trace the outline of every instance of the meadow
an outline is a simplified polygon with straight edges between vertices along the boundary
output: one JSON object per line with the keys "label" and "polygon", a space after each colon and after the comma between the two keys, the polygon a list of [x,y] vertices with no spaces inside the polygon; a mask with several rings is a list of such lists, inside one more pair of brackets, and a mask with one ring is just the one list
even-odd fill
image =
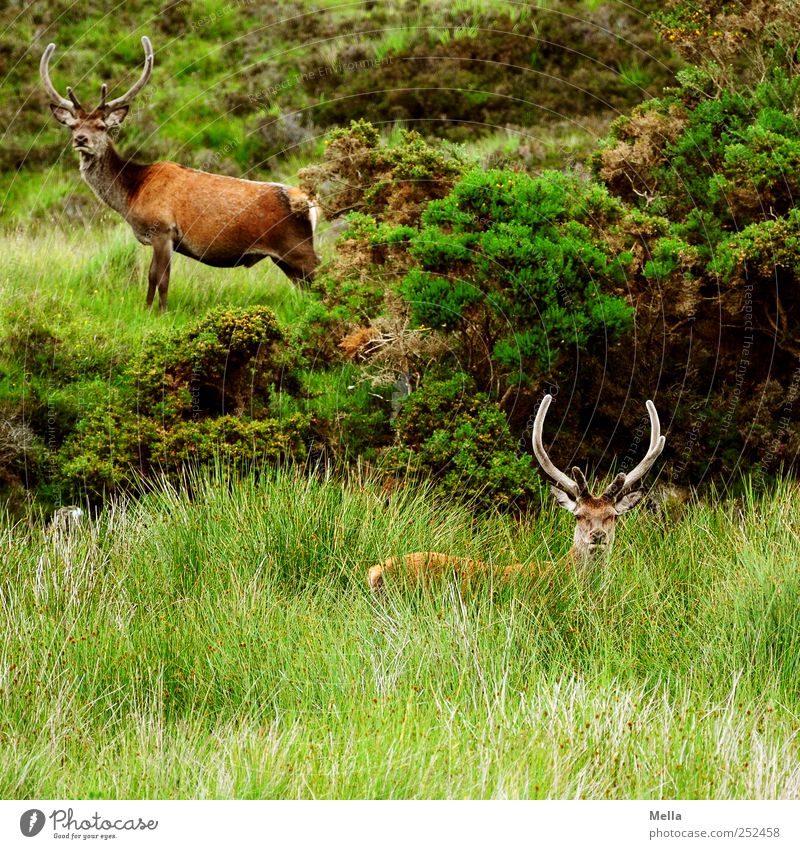
{"label": "meadow", "polygon": [[[800,526],[795,509],[796,484],[783,483],[767,494],[747,493],[741,501],[697,502],[673,519],[640,509],[624,521],[610,562],[589,579],[558,565],[571,540],[571,518],[546,499],[541,514],[518,519],[475,515],[418,488],[398,491],[388,504],[379,487],[355,475],[347,483],[287,469],[242,476],[220,467],[177,486],[156,482],[136,500],[116,501],[69,537],[5,520],[2,524],[0,703],[0,795],[6,798],[796,798],[800,789],[798,668],[800,625],[797,603]],[[539,576],[507,585],[443,579],[424,589],[394,581],[378,599],[366,589],[365,568],[387,556],[423,548],[481,557],[493,564],[542,561]]]}

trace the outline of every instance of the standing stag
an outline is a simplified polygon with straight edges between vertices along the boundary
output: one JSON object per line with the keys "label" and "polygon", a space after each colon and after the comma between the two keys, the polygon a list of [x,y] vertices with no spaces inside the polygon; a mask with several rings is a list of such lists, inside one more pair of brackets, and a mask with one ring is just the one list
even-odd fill
{"label": "standing stag", "polygon": [[[664,448],[665,438],[661,433],[659,417],[652,401],[648,400],[646,404],[650,420],[651,433],[648,451],[640,463],[629,473],[619,473],[601,495],[593,496],[584,475],[578,467],[572,467],[572,478],[556,467],[545,451],[542,438],[544,421],[553,397],[548,394],[544,398],[536,414],[533,431],[533,451],[542,469],[554,485],[550,487],[559,504],[573,514],[576,520],[573,544],[567,556],[568,561],[580,568],[591,567],[609,550],[614,540],[617,518],[635,506],[644,497],[641,489],[632,490],[650,469]],[[400,571],[412,578],[423,578],[436,573],[451,572],[466,578],[480,572],[486,572],[489,567],[480,561],[434,552],[416,552],[404,556],[391,558],[369,569],[367,577],[371,590],[379,590],[390,573]],[[506,568],[502,574],[504,578],[526,573],[534,574],[537,570],[536,564],[526,565],[517,563]]]}
{"label": "standing stag", "polygon": [[144,68],[138,81],[123,96],[107,101],[107,84],[102,84],[100,104],[90,112],[83,108],[71,87],[67,87],[68,100],[59,94],[51,82],[48,65],[56,44],[48,44],[40,63],[41,78],[51,101],[50,108],[57,121],[72,130],[72,147],[80,153],[80,174],[99,198],[129,222],[138,241],[154,248],[149,272],[147,306],[151,307],[157,287],[161,311],[166,307],[173,250],[213,267],[251,266],[268,256],[292,281],[310,280],[319,261],[312,244],[318,209],[300,189],[277,183],[266,183],[212,174],[168,162],[141,164],[122,160],[109,137],[126,118],[131,100],[145,87],[152,73],[154,53],[149,39],[143,36]]}

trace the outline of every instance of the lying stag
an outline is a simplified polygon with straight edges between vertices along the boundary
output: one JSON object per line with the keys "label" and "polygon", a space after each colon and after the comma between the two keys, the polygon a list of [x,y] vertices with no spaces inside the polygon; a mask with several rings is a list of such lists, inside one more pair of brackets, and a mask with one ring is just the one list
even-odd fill
{"label": "lying stag", "polygon": [[67,86],[68,100],[57,92],[49,77],[49,62],[56,44],[48,44],[40,63],[41,78],[51,101],[50,108],[55,119],[72,131],[72,147],[80,153],[80,174],[99,198],[128,221],[138,241],[153,248],[146,305],[151,307],[157,287],[161,311],[166,307],[173,250],[213,267],[251,266],[268,256],[292,281],[310,280],[319,261],[312,244],[318,209],[300,189],[276,183],[266,183],[212,174],[168,162],[141,164],[123,160],[116,151],[110,137],[127,115],[130,102],[146,85],[152,73],[154,56],[149,38],[142,37],[145,54],[144,68],[138,81],[123,96],[107,101],[107,84],[102,84],[100,104],[93,110],[84,109],[72,89]]}
{"label": "lying stag", "polygon": [[[632,490],[650,469],[665,447],[665,437],[661,435],[660,422],[653,401],[646,402],[650,420],[651,432],[649,448],[644,458],[631,472],[618,474],[601,495],[593,496],[584,475],[578,467],[573,467],[571,478],[553,464],[544,448],[542,437],[544,421],[553,397],[548,394],[544,398],[536,414],[533,431],[533,451],[544,472],[554,484],[551,489],[560,506],[572,513],[576,520],[573,544],[567,556],[568,561],[581,568],[590,567],[609,550],[614,540],[617,518],[635,506],[643,498],[643,490]],[[481,561],[433,552],[417,552],[401,557],[393,557],[369,569],[367,575],[369,587],[374,591],[381,588],[386,577],[393,572],[401,571],[413,578],[420,578],[439,573],[453,573],[465,578],[480,572],[487,572],[489,567]],[[501,576],[505,578],[524,573],[534,574],[539,570],[536,564],[525,565],[517,563],[506,568]]]}
{"label": "lying stag", "polygon": [[[381,589],[386,578],[395,573],[400,573],[409,579],[417,581],[423,581],[435,576],[455,574],[465,581],[477,576],[485,576],[491,573],[491,567],[482,561],[434,552],[416,552],[403,556],[390,558],[377,565],[370,567],[367,574],[368,585],[374,592]],[[526,564],[516,563],[502,569],[497,573],[501,580],[507,580],[517,575],[536,575],[539,570],[537,564]]]}

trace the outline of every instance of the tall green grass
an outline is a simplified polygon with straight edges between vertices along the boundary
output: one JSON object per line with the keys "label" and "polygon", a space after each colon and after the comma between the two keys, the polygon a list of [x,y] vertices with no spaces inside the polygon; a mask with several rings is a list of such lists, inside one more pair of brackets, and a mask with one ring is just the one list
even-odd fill
{"label": "tall green grass", "polygon": [[64,326],[71,322],[80,325],[79,332],[87,335],[93,328],[99,334],[112,336],[126,344],[140,343],[143,335],[155,326],[179,326],[221,303],[243,306],[265,304],[273,308],[283,321],[291,322],[310,296],[294,285],[267,259],[251,268],[217,269],[178,255],[174,256],[169,293],[169,310],[163,315],[146,310],[147,273],[152,255],[151,248],[139,244],[126,224],[120,223],[103,230],[90,228],[70,233],[57,230],[33,236],[26,232],[0,234],[0,249],[6,261],[0,276],[0,310],[47,301]]}
{"label": "tall green grass", "polygon": [[[0,522],[3,558],[0,568],[0,795],[7,797],[369,797],[796,798],[800,789],[798,746],[799,554],[796,485],[782,482],[771,494],[747,494],[741,503],[694,504],[678,519],[659,518],[641,509],[621,526],[612,560],[595,577],[581,578],[558,562],[571,542],[570,517],[548,503],[539,517],[520,522],[500,517],[478,518],[424,490],[399,491],[389,504],[369,481],[336,482],[281,470],[239,478],[219,471],[189,480],[181,490],[158,484],[134,502],[115,502],[69,538],[7,520]],[[366,591],[365,568],[383,558],[422,548],[482,558],[496,564],[554,558],[537,579],[501,586],[479,581],[467,589],[447,578],[424,589],[395,581],[378,600]]]}

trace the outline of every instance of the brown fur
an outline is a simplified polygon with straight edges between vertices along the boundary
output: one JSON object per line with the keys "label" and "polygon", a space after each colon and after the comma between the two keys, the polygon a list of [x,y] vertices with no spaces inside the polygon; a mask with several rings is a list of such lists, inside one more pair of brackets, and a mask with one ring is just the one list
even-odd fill
{"label": "brown fur", "polygon": [[313,249],[308,198],[298,190],[271,183],[263,183],[207,173],[168,162],[163,162],[144,167],[136,190],[129,194],[128,219],[137,235],[150,228],[173,233],[175,250],[210,265],[222,266],[251,265],[266,256],[281,260],[295,279],[311,276],[318,261]]}
{"label": "brown fur", "polygon": [[486,577],[496,573],[503,581],[521,575],[532,576],[538,574],[539,568],[533,564],[514,563],[501,570],[496,570],[482,561],[434,552],[415,552],[399,557],[392,557],[368,569],[367,578],[369,588],[373,591],[381,590],[387,577],[400,573],[408,580],[416,582],[451,574],[461,578],[463,584],[474,577]]}

